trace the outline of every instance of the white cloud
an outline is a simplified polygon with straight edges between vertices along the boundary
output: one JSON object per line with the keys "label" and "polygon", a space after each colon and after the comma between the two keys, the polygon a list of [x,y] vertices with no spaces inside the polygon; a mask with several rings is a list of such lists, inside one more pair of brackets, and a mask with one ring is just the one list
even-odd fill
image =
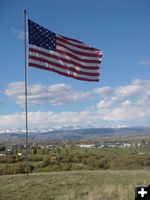
{"label": "white cloud", "polygon": [[[62,127],[70,127],[68,126],[76,127],[78,126],[83,128],[91,126],[90,127],[96,126],[98,120],[96,115],[92,116],[92,114],[87,110],[84,111],[78,112],[63,112],[59,113],[55,112],[39,112],[41,111],[35,112],[28,112],[28,115],[29,129],[40,129],[47,128],[58,129]],[[0,122],[1,120],[0,126],[0,130],[8,130],[25,129],[25,113],[23,112],[19,113],[18,113],[7,115],[0,115]]]}
{"label": "white cloud", "polygon": [[145,66],[150,65],[150,59],[144,59],[146,60],[142,60],[140,63],[140,64]]}
{"label": "white cloud", "polygon": [[141,89],[139,85],[133,82],[134,83],[130,83],[132,84],[127,86],[117,87],[114,91],[114,95],[118,97],[119,99],[120,97],[124,98],[131,97],[129,96],[137,94],[140,89]]}
{"label": "white cloud", "polygon": [[107,96],[111,96],[113,92],[113,89],[111,87],[105,86],[106,87],[98,88],[94,89],[93,92],[94,94],[98,94],[98,95],[106,97]]}
{"label": "white cloud", "polygon": [[[11,30],[12,30],[13,34],[17,36],[18,39],[23,40],[24,38],[24,31],[17,30],[17,29],[13,27]],[[28,32],[26,32],[26,35],[28,35]]]}
{"label": "white cloud", "polygon": [[114,109],[113,108],[111,112],[104,116],[104,120],[113,121],[128,120],[130,120],[140,118],[146,116],[146,113],[144,109],[136,106],[134,106],[123,105],[117,108],[116,106]]}
{"label": "white cloud", "polygon": [[98,110],[99,109],[103,109],[110,108],[113,103],[114,102],[110,101],[101,100],[97,105]]}
{"label": "white cloud", "polygon": [[122,102],[121,105],[124,106],[130,106],[131,104],[132,103],[128,100],[126,100]]}
{"label": "white cloud", "polygon": [[[46,86],[39,84],[28,85],[28,100],[29,104],[38,104],[51,103],[52,105],[59,106],[64,104],[68,104],[73,103],[77,101],[81,100],[90,96],[90,94],[89,92],[77,91],[73,89],[70,85],[64,84],[58,84],[47,86]],[[23,108],[25,99],[24,90],[24,82],[12,82],[14,83],[9,83],[6,90],[5,91],[5,95],[6,95],[14,99],[18,105],[22,106]]]}
{"label": "white cloud", "polygon": [[[42,111],[28,113],[29,119],[29,129],[58,128],[71,126],[84,128],[91,127],[120,127],[130,125],[144,125],[149,126],[150,116],[150,80],[141,80],[137,79],[132,81],[129,85],[111,88],[112,87],[107,87],[97,88],[90,92],[86,92],[78,91],[74,90],[70,85],[64,84],[57,84],[49,86],[44,86],[40,84],[29,85],[28,92],[29,103],[35,104],[46,103],[50,103],[54,105],[61,105],[67,103],[72,103],[82,99],[86,98],[86,100],[93,94],[94,100],[99,100],[98,104],[94,104],[89,106],[91,107],[84,110],[71,112],[63,111],[65,112],[40,112]],[[25,112],[8,115],[0,115],[0,130],[5,129],[25,129]],[[14,99],[19,105],[23,105],[24,99],[24,82],[15,82],[9,84],[5,92],[6,95]]]}
{"label": "white cloud", "polygon": [[98,89],[95,89],[96,93],[100,96],[101,100],[100,101],[96,106],[97,109],[99,114],[101,114],[102,118],[105,120],[111,121],[128,120],[141,118],[146,117],[150,117],[150,80],[141,80],[137,79],[133,81],[132,81],[130,85],[122,86],[114,88],[106,87]]}

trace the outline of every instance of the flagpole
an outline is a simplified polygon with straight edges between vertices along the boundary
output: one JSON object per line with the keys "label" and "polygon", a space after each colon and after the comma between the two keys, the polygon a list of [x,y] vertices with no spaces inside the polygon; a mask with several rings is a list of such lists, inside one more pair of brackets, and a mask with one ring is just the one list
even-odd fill
{"label": "flagpole", "polygon": [[27,177],[29,174],[29,159],[28,155],[29,151],[28,146],[28,103],[27,99],[28,101],[27,96],[27,60],[26,45],[26,10],[24,10],[24,45],[25,61],[25,111],[26,127],[26,163]]}

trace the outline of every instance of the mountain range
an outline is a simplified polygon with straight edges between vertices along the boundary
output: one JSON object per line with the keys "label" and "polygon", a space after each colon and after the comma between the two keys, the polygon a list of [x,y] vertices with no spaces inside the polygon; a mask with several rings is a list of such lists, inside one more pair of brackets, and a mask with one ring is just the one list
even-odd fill
{"label": "mountain range", "polygon": [[[29,131],[29,139],[31,139],[37,141],[57,140],[74,140],[89,139],[103,137],[113,136],[117,136],[138,135],[150,135],[150,128],[144,127],[127,127],[125,128],[96,128],[82,129],[78,129],[54,130],[50,129],[48,130],[46,129],[38,131],[38,130],[33,131]],[[25,137],[25,132],[20,130],[21,131],[17,130],[15,131],[11,131],[1,132],[0,137],[0,139],[20,139]]]}

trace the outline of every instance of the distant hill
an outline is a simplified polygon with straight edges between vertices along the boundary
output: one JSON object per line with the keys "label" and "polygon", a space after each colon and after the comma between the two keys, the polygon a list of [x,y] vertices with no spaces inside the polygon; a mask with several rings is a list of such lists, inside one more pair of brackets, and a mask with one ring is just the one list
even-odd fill
{"label": "distant hill", "polygon": [[[139,135],[150,135],[150,128],[138,127],[133,127],[129,128],[97,128],[85,129],[67,130],[59,130],[44,132],[41,131],[29,132],[29,135],[30,139],[38,141],[55,140],[75,140],[88,139],[109,136],[116,136]],[[8,138],[15,139],[20,139],[25,137],[25,133],[20,132],[20,133],[17,131],[18,132],[1,133],[0,135],[0,139],[10,139]]]}

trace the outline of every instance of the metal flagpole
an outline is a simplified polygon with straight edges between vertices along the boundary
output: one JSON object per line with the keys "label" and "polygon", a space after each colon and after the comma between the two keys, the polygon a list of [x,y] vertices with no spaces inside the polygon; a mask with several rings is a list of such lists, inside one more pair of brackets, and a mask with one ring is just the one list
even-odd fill
{"label": "metal flagpole", "polygon": [[26,45],[26,10],[24,10],[24,40],[25,56],[25,110],[26,126],[26,155],[27,153],[26,158],[26,162],[27,176],[29,175],[29,160],[28,155],[29,151],[28,146],[28,109],[27,94],[27,60]]}

